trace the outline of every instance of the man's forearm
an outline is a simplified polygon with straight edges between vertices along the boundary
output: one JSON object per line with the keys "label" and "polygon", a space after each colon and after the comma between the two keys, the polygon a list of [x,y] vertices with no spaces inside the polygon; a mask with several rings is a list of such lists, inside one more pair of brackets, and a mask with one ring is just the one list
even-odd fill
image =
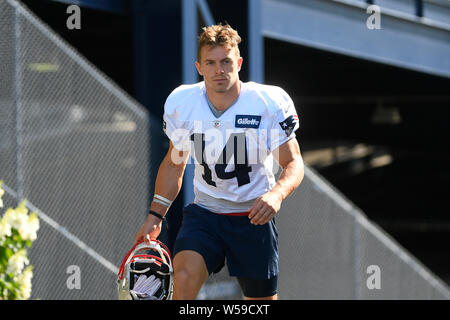
{"label": "man's forearm", "polygon": [[277,183],[271,191],[281,194],[283,200],[285,200],[300,184],[303,179],[304,175],[304,164],[301,157],[291,161],[284,167],[282,172],[277,182]]}
{"label": "man's forearm", "polygon": [[[157,194],[163,197],[172,201],[176,198],[181,188],[182,184],[185,167],[184,165],[176,165],[166,159],[164,159],[159,168],[155,184],[155,190],[154,194]],[[169,208],[169,207],[153,201],[151,204],[150,209],[162,215],[165,215]]]}

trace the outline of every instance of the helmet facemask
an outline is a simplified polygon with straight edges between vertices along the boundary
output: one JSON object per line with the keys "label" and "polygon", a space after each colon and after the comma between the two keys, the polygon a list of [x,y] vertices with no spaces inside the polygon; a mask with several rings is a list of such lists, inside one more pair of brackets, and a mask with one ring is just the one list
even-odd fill
{"label": "helmet facemask", "polygon": [[152,240],[149,245],[142,242],[135,245],[125,258],[120,269],[118,276],[118,294],[120,300],[171,300],[173,289],[173,272],[171,258],[168,250],[159,240]]}

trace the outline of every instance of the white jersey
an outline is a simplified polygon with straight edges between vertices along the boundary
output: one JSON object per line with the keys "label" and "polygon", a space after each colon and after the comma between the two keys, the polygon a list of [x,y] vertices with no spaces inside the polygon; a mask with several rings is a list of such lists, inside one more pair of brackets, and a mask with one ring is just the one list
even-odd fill
{"label": "white jersey", "polygon": [[[209,108],[204,81],[191,85],[181,85],[172,92],[167,99],[164,108],[163,129],[177,150],[190,151],[195,164],[194,186],[195,202],[204,207],[218,213],[239,212],[250,209],[253,200],[272,189],[276,183],[273,171],[274,164],[272,152],[285,142],[295,137],[295,132],[299,126],[298,116],[292,100],[284,90],[276,86],[263,85],[252,82],[241,83],[241,90],[236,102],[217,118]],[[177,161],[175,153],[172,158]]]}

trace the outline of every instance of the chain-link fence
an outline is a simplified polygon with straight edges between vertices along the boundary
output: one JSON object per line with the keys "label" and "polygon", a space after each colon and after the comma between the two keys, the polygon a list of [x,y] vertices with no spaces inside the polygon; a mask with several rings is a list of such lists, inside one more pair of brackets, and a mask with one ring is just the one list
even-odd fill
{"label": "chain-link fence", "polygon": [[[148,206],[149,163],[148,114],[109,80],[80,56],[24,7],[16,2],[0,0],[0,175],[11,195],[19,199],[26,198],[31,206],[38,210],[42,222],[38,237],[30,251],[30,260],[34,267],[32,298],[49,299],[116,299],[115,275],[126,251],[131,247],[134,236],[144,220]],[[81,289],[68,289],[66,281],[72,273],[70,266],[79,267],[81,277]]]}
{"label": "chain-link fence", "polygon": [[285,299],[450,299],[450,292],[446,284],[434,275],[386,233],[368,220],[363,213],[334,188],[323,180],[311,168],[307,167],[304,180],[299,188],[284,203],[277,220],[277,225],[280,231],[279,237],[280,247],[280,298]]}
{"label": "chain-link fence", "polygon": [[[21,199],[26,198],[30,209],[38,211],[41,221],[38,237],[30,251],[30,261],[34,266],[32,299],[116,299],[116,274],[125,252],[129,249],[137,230],[145,219],[149,201],[149,172],[158,168],[149,168],[149,114],[86,61],[24,7],[13,0],[0,0],[0,177],[6,184],[5,206],[14,205]],[[447,287],[378,228],[367,221],[362,213],[307,167],[305,178],[299,189],[284,203],[276,221],[280,237],[280,298],[285,299],[422,299],[448,299],[450,295]],[[242,298],[236,281],[228,277],[225,269],[209,279],[199,294],[199,299]],[[68,282],[76,269],[80,271],[80,288],[70,286]]]}

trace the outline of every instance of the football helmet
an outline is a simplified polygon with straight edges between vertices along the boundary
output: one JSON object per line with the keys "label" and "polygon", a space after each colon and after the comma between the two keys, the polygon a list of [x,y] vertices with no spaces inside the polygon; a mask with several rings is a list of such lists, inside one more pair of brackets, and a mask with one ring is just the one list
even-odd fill
{"label": "football helmet", "polygon": [[173,291],[173,270],[170,252],[164,244],[156,239],[152,239],[149,245],[143,241],[137,242],[124,258],[118,273],[118,296],[119,300],[171,300]]}

